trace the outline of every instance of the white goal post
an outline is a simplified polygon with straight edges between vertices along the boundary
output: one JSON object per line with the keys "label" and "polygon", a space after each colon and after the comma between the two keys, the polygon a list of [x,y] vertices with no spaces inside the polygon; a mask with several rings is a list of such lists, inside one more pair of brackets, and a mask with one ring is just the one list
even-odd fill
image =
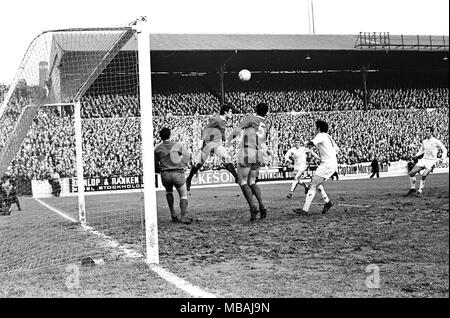
{"label": "white goal post", "polygon": [[138,40],[139,74],[139,92],[141,111],[142,156],[144,185],[145,227],[146,237],[146,261],[151,264],[159,264],[157,213],[155,181],[154,152],[153,127],[152,102],[151,69],[150,46],[150,35],[147,17],[143,17],[137,21],[136,27]]}
{"label": "white goal post", "polygon": [[[109,217],[117,217],[116,221],[110,223],[118,229],[123,222],[121,213],[127,218],[130,211],[115,210],[104,213],[95,213],[86,199],[84,181],[92,166],[86,151],[86,125],[92,124],[92,130],[96,132],[95,120],[104,118],[87,118],[85,108],[86,98],[97,89],[95,85],[101,86],[107,76],[113,76],[108,80],[113,83],[109,89],[113,95],[116,87],[122,85],[125,90],[136,92],[138,100],[138,114],[134,117],[108,118],[112,121],[118,119],[115,129],[121,134],[121,122],[133,122],[133,128],[130,133],[134,133],[140,148],[135,151],[140,153],[139,173],[143,184],[143,206],[135,219],[126,222],[137,224],[139,215],[143,217],[145,241],[145,261],[149,264],[159,264],[159,253],[154,155],[150,40],[149,23],[146,17],[142,17],[127,26],[109,28],[53,30],[44,32],[34,39],[27,51],[16,75],[0,107],[0,150],[0,177],[18,170],[12,165],[19,160],[19,153],[34,147],[31,143],[36,140],[39,129],[40,118],[42,112],[50,114],[60,120],[54,124],[69,129],[74,141],[70,152],[74,156],[69,160],[71,175],[64,178],[74,180],[70,185],[77,194],[77,218],[80,225],[85,228],[96,228],[96,224],[107,223]],[[3,252],[13,249],[14,241],[4,243],[0,248],[0,268],[18,268],[20,262],[11,260],[20,258]],[[58,256],[53,254],[34,260],[27,261],[26,268],[35,268],[45,263],[43,259],[47,257],[52,266],[56,264]],[[33,159],[44,170],[53,172],[54,167],[48,167],[48,159],[43,154]],[[123,69],[132,70],[132,75],[124,73],[129,77],[119,78],[124,74]],[[34,184],[46,183],[45,179],[33,179]],[[66,111],[64,107],[73,113],[68,117],[61,119]],[[57,235],[65,235],[59,232],[53,238],[49,237],[49,241],[57,242]],[[20,84],[28,97],[21,98]],[[136,233],[131,233],[124,241],[129,242],[131,237],[137,237]],[[25,241],[21,253],[26,253],[28,246]],[[59,158],[52,154],[50,159],[58,163]],[[44,256],[46,251],[31,252]],[[67,261],[68,251],[61,251]],[[107,105],[114,108],[114,102]],[[92,223],[92,215],[97,219]],[[36,151],[28,151],[34,155]],[[118,83],[113,82],[117,78]]]}

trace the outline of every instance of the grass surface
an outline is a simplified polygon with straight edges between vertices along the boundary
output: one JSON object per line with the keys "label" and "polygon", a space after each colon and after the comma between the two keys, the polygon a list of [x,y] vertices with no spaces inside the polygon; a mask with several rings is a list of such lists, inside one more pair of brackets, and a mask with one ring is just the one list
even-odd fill
{"label": "grass surface", "polygon": [[[306,217],[293,214],[292,209],[303,205],[304,195],[300,188],[291,200],[285,198],[290,184],[260,185],[268,210],[268,219],[249,223],[249,211],[238,187],[193,189],[189,201],[189,212],[196,220],[192,225],[172,224],[163,192],[157,192],[160,265],[198,287],[221,297],[448,297],[449,279],[448,265],[449,255],[449,191],[448,174],[430,175],[422,198],[401,196],[408,190],[408,177],[337,181],[330,181],[325,184],[326,191],[335,205],[326,216],[319,214],[323,204],[318,194],[311,208],[312,216]],[[185,297],[189,296],[150,271],[142,261],[127,259],[116,249],[108,246],[99,238],[82,230],[32,199],[21,199],[24,210],[0,219],[0,264],[3,268],[0,277],[0,297]],[[127,194],[90,196],[86,198],[89,225],[110,236],[124,245],[144,254],[144,231],[142,194]],[[51,198],[44,202],[76,218],[77,205],[75,198]],[[66,270],[69,264],[80,264],[80,282],[78,288],[67,288],[66,282],[70,274]],[[379,267],[380,288],[374,289],[367,288],[366,279],[372,272],[365,272],[370,263]],[[103,258],[106,264],[99,266],[81,266],[80,260],[87,257]]]}

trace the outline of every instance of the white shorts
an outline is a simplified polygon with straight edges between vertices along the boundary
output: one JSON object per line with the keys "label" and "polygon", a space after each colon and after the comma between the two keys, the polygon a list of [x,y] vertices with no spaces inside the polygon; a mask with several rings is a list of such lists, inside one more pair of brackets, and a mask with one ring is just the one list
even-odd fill
{"label": "white shorts", "polygon": [[300,166],[294,166],[294,170],[293,171],[295,174],[294,179],[299,179],[304,172],[306,171],[307,167],[304,165]]}
{"label": "white shorts", "polygon": [[215,148],[215,155],[219,157],[221,159],[225,159],[229,156],[228,155],[226,148],[222,145],[221,145]]}
{"label": "white shorts", "polygon": [[421,159],[417,162],[416,166],[425,168],[425,169],[429,170],[433,169],[436,164],[437,160],[423,159]]}
{"label": "white shorts", "polygon": [[320,164],[317,168],[314,174],[325,179],[329,179],[337,170],[337,165],[328,164],[324,163],[325,164]]}

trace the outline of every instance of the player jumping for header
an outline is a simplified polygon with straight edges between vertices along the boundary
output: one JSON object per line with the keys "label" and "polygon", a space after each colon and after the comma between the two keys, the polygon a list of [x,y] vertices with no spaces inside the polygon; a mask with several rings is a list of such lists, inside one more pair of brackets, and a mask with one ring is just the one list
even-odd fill
{"label": "player jumping for header", "polygon": [[[419,152],[414,155],[413,160],[420,156],[424,155],[415,165],[412,169],[409,174],[410,180],[410,189],[406,195],[407,196],[415,193],[417,197],[418,196],[422,196],[422,191],[425,185],[425,180],[427,177],[433,170],[436,164],[443,161],[448,160],[447,155],[447,150],[441,141],[433,137],[434,128],[430,126],[426,127],[425,134],[425,138],[422,142]],[[420,182],[418,191],[416,189],[416,174],[423,170],[421,181]],[[440,149],[442,151],[442,155],[440,159],[438,157],[438,153]]]}
{"label": "player jumping for header", "polygon": [[287,196],[290,200],[293,196],[293,193],[299,184],[305,188],[305,194],[307,193],[308,187],[305,182],[302,182],[301,179],[302,174],[306,171],[307,167],[307,152],[319,159],[318,155],[317,155],[311,150],[301,145],[300,140],[295,140],[291,149],[289,149],[285,156],[286,161],[293,164],[294,172],[295,173],[294,180],[291,186],[290,192]]}
{"label": "player jumping for header", "polygon": [[322,184],[326,180],[330,178],[334,174],[338,167],[337,162],[337,152],[340,150],[328,133],[328,125],[325,121],[317,120],[315,124],[316,128],[316,137],[307,144],[310,147],[317,146],[321,161],[309,186],[309,189],[307,193],[303,209],[294,209],[295,213],[303,215],[309,215],[309,209],[317,190],[320,192],[325,203],[321,214],[325,214],[333,205],[327,195]]}
{"label": "player jumping for header", "polygon": [[261,191],[256,182],[259,173],[260,167],[264,165],[268,161],[267,146],[266,144],[267,130],[265,119],[268,112],[268,105],[264,103],[259,103],[256,107],[256,115],[248,115],[233,131],[230,135],[227,144],[228,146],[235,137],[241,136],[240,140],[238,160],[238,166],[239,184],[241,189],[250,208],[250,222],[255,221],[258,210],[253,199],[253,195],[255,196],[259,205],[260,220],[266,218],[267,212],[262,199]]}
{"label": "player jumping for header", "polygon": [[234,176],[236,184],[238,181],[238,176],[231,159],[223,144],[225,140],[225,131],[227,123],[227,120],[231,119],[234,111],[234,107],[230,105],[221,105],[219,116],[211,118],[208,124],[203,130],[202,135],[203,145],[201,149],[201,161],[191,168],[189,175],[186,180],[187,191],[190,191],[192,179],[193,177],[204,164],[208,157],[214,153],[224,162],[224,167]]}

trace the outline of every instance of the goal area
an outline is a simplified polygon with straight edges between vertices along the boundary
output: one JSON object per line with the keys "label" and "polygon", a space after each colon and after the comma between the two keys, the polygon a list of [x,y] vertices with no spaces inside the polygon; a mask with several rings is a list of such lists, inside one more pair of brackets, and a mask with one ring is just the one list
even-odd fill
{"label": "goal area", "polygon": [[144,17],[127,26],[107,28],[84,28],[46,31],[37,36],[28,47],[12,83],[0,101],[0,176],[1,180],[0,205],[0,272],[31,270],[97,259],[108,248],[117,247],[128,257],[143,257],[147,263],[158,265],[159,261],[153,145],[151,68],[148,23]]}

